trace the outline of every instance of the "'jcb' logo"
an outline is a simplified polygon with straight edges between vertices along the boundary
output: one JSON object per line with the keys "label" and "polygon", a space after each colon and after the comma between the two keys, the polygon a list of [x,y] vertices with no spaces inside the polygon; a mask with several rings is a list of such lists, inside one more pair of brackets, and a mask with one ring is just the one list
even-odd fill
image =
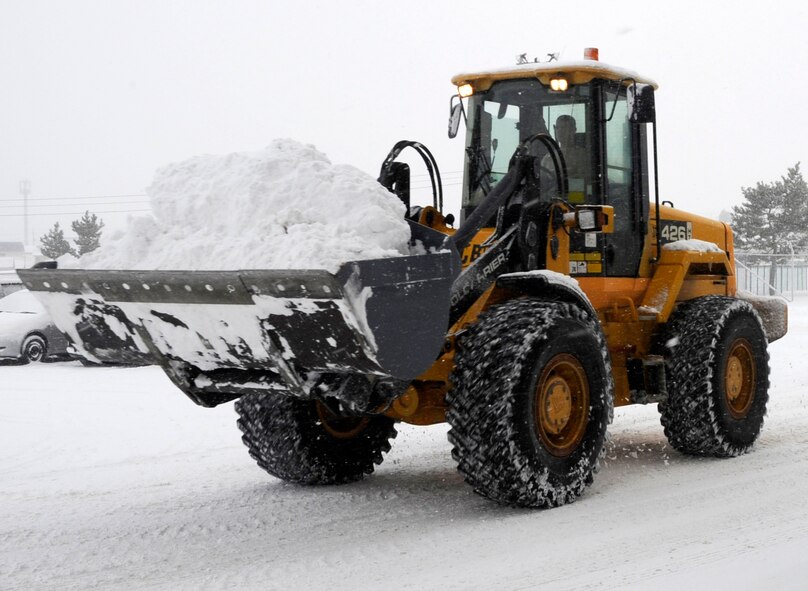
{"label": "'jcb' logo", "polygon": [[662,244],[683,240],[688,240],[692,239],[692,222],[670,221],[662,221],[661,233]]}
{"label": "'jcb' logo", "polygon": [[484,246],[480,244],[473,244],[465,250],[470,253],[463,256],[462,261],[461,261],[463,265],[474,262],[478,258],[485,253],[489,246]]}

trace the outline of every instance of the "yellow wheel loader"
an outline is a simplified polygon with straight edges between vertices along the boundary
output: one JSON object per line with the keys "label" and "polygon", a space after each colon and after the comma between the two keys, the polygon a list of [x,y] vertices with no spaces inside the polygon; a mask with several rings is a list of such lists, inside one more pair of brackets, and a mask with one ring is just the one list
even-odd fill
{"label": "yellow wheel loader", "polygon": [[[458,92],[450,104],[450,137],[465,120],[465,169],[460,224],[443,215],[439,169],[428,149],[416,142],[398,142],[384,162],[379,181],[407,204],[413,243],[420,242],[425,254],[345,263],[336,274],[321,270],[133,271],[32,270],[19,273],[76,347],[94,361],[161,365],[172,381],[198,405],[214,406],[234,399],[243,440],[258,465],[280,479],[303,484],[343,483],[360,479],[381,462],[399,421],[423,426],[448,421],[452,453],[465,480],[481,495],[510,506],[551,507],[576,500],[594,479],[615,405],[658,403],[665,434],[673,447],[688,455],[733,456],[749,451],[761,430],[768,398],[768,343],[786,333],[787,310],[781,299],[741,297],[736,288],[732,233],[728,225],[686,213],[658,200],[654,83],[636,73],[592,60],[528,64],[454,77]],[[424,157],[433,185],[433,205],[419,207],[410,203],[409,166],[396,159],[408,147]]]}

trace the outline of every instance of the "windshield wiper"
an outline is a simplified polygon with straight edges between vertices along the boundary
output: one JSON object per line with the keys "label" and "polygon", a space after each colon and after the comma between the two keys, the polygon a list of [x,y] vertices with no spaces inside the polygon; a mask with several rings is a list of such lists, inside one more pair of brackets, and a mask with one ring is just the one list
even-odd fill
{"label": "windshield wiper", "polygon": [[490,174],[492,170],[492,164],[488,159],[486,154],[479,145],[475,147],[471,146],[466,148],[470,163],[471,177],[472,180],[470,189],[473,191],[480,187],[486,196],[491,190],[491,181]]}

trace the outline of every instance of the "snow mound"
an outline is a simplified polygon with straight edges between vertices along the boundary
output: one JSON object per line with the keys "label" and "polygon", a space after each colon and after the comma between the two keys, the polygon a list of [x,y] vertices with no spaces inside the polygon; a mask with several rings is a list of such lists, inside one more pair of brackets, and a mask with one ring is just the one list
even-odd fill
{"label": "snow mound", "polygon": [[281,138],[260,151],[198,156],[159,169],[148,191],[154,216],[130,217],[127,230],[112,235],[95,251],[80,258],[78,266],[90,269],[299,269],[324,269],[334,272],[346,261],[397,256],[409,254],[410,229],[404,218],[405,208],[402,202],[365,173],[352,166],[332,164],[328,158],[312,146]]}
{"label": "snow mound", "polygon": [[696,239],[690,239],[688,240],[681,240],[667,243],[663,245],[663,250],[680,251],[713,252],[723,252],[721,248],[714,243]]}

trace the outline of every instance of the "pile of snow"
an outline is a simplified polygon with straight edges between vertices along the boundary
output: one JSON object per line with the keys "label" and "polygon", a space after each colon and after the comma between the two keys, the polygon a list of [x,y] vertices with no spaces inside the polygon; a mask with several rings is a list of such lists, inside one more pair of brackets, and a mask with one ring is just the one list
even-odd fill
{"label": "pile of snow", "polygon": [[737,297],[752,304],[760,317],[766,334],[767,340],[771,342],[785,336],[788,330],[788,306],[786,300],[777,296],[762,296],[753,294],[744,290],[737,290]]}
{"label": "pile of snow", "polygon": [[77,266],[90,269],[324,269],[334,272],[346,261],[397,256],[409,254],[410,229],[404,218],[405,208],[402,202],[365,173],[352,166],[334,164],[312,146],[285,139],[275,141],[264,150],[220,155],[199,156],[159,169],[148,191],[154,216],[130,218],[128,228],[104,240],[100,248],[75,262],[60,261],[60,266]]}
{"label": "pile of snow", "polygon": [[721,248],[714,243],[696,239],[690,239],[688,240],[681,240],[667,243],[663,245],[663,250],[680,251],[713,252],[723,252]]}

